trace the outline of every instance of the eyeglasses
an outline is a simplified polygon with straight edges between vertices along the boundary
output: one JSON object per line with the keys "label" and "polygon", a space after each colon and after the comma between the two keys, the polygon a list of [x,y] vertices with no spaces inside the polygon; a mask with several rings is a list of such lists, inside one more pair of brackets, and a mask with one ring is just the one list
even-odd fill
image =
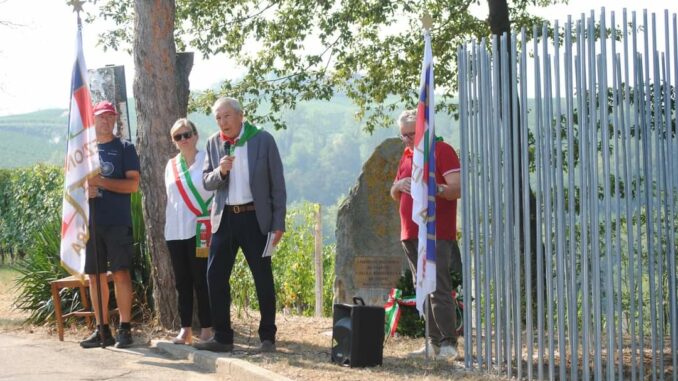
{"label": "eyeglasses", "polygon": [[410,140],[414,138],[416,132],[410,132],[412,133],[408,133],[399,135],[399,137],[403,140],[410,139]]}
{"label": "eyeglasses", "polygon": [[174,135],[173,136],[173,140],[176,142],[178,142],[182,140],[186,140],[190,139],[193,135],[193,133],[192,131],[188,131],[188,132],[181,133]]}

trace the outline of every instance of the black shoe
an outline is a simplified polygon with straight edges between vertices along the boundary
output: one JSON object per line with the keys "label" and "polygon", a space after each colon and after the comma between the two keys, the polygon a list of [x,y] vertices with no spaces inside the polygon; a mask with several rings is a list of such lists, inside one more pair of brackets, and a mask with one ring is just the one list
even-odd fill
{"label": "black shoe", "polygon": [[[79,343],[82,348],[91,348],[102,347],[101,335],[98,327],[89,337]],[[104,329],[104,337],[103,346],[111,346],[117,343],[111,334],[109,329],[107,333]]]}
{"label": "black shoe", "polygon": [[257,349],[258,352],[265,353],[272,353],[276,352],[276,346],[274,342],[270,340],[263,340],[260,345]]}
{"label": "black shoe", "polygon": [[220,343],[213,338],[207,341],[193,343],[193,347],[199,350],[205,350],[215,352],[233,352],[233,344]]}
{"label": "black shoe", "polygon": [[115,346],[117,348],[126,348],[132,345],[133,343],[132,335],[130,330],[128,329],[123,328],[119,328],[117,332],[117,334]]}

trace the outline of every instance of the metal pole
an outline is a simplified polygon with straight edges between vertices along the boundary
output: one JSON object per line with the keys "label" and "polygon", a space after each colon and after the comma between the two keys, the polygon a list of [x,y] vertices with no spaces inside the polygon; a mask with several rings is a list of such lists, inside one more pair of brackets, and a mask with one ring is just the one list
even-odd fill
{"label": "metal pole", "polygon": [[576,220],[577,214],[575,208],[575,195],[578,191],[575,187],[575,169],[574,152],[575,148],[574,139],[575,134],[573,121],[574,105],[573,57],[572,44],[572,18],[568,16],[568,21],[565,28],[565,85],[567,129],[567,147],[568,201],[569,261],[567,271],[569,275],[568,300],[568,327],[571,363],[570,378],[574,381],[578,379],[578,335],[577,270]]}
{"label": "metal pole", "polygon": [[323,313],[323,257],[322,252],[323,248],[322,235],[322,208],[321,204],[317,204],[316,220],[314,233],[315,241],[315,317],[321,317]]}
{"label": "metal pole", "polygon": [[[671,330],[671,340],[672,364],[674,376],[673,381],[678,380],[678,312],[676,291],[677,287],[676,276],[678,269],[676,266],[676,233],[673,226],[669,226],[669,242],[668,247],[669,251],[668,255],[669,291]],[[668,150],[667,154],[669,170],[667,171],[668,175],[669,215],[667,219],[670,223],[678,218],[676,215],[675,205],[678,201],[674,187],[674,176],[676,169],[674,146],[677,138],[671,133],[670,117],[666,120],[668,132]],[[678,87],[678,25],[676,14],[673,14],[673,60],[675,73],[674,74],[674,92]],[[670,109],[669,105],[676,107],[678,102],[674,101],[672,104],[666,104],[667,109]],[[668,19],[666,25],[668,31]]]}
{"label": "metal pole", "polygon": [[[533,380],[533,362],[534,342],[532,309],[531,270],[531,262],[530,201],[530,188],[529,163],[528,144],[529,146],[528,132],[529,128],[527,114],[527,65],[528,61],[527,56],[527,49],[523,48],[520,59],[521,65],[521,97],[522,101],[521,106],[521,135],[520,137],[522,146],[521,158],[522,188],[523,192],[522,196],[523,204],[523,230],[524,234],[523,257],[525,272],[524,278],[526,321],[527,363],[527,374],[528,380]],[[521,32],[521,41],[526,47],[527,39],[526,31],[524,27]]]}
{"label": "metal pole", "polygon": [[[90,217],[90,239],[92,243],[91,247],[94,255],[95,267],[96,274],[95,279],[98,311],[97,312],[97,318],[100,323],[99,333],[101,342],[101,347],[105,349],[105,336],[103,327],[104,325],[104,321],[102,297],[101,288],[100,271],[97,246],[96,241],[95,205],[94,199],[89,199]],[[90,292],[91,290],[91,278],[90,280]]]}

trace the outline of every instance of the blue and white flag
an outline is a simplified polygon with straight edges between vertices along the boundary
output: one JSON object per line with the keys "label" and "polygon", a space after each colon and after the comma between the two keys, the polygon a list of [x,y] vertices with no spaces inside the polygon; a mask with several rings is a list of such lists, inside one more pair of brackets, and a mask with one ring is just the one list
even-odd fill
{"label": "blue and white flag", "polygon": [[420,85],[420,93],[417,115],[412,171],[411,193],[413,200],[412,219],[418,226],[418,257],[416,283],[416,305],[420,314],[424,315],[424,302],[427,296],[436,290],[436,236],[435,215],[436,205],[435,196],[436,192],[435,159],[434,93],[434,85],[433,64],[430,33],[424,32],[425,46]]}

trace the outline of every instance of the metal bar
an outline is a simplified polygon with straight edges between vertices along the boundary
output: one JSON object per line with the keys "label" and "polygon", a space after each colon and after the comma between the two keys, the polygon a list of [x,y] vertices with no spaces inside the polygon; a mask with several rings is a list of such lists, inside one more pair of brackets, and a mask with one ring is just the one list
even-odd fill
{"label": "metal bar", "polygon": [[659,160],[658,166],[659,190],[658,194],[660,206],[658,212],[658,243],[660,247],[658,263],[658,288],[659,318],[658,327],[660,365],[660,379],[663,381],[665,373],[664,355],[663,355],[665,347],[664,340],[665,334],[664,330],[665,326],[664,315],[666,311],[664,309],[664,277],[665,253],[669,242],[663,243],[664,238],[668,236],[669,222],[666,218],[667,217],[668,205],[666,177],[666,163],[667,161],[665,144],[666,142],[665,118],[669,112],[668,108],[669,102],[667,74],[665,60],[665,54],[661,52],[659,66],[661,66],[659,74],[661,78],[659,83],[662,84],[660,101],[662,113],[658,112],[660,121],[655,127],[655,134],[657,141]]}
{"label": "metal bar", "polygon": [[544,216],[545,223],[544,232],[545,247],[544,264],[544,273],[546,284],[546,318],[547,322],[549,379],[555,380],[554,356],[555,358],[554,347],[553,284],[553,267],[552,263],[553,255],[553,237],[552,221],[553,217],[552,202],[552,195],[553,189],[552,182],[552,148],[553,144],[552,140],[553,130],[552,126],[553,122],[552,112],[551,75],[551,58],[547,51],[547,46],[545,43],[544,50],[544,96],[543,100],[544,104],[544,115],[542,148],[544,153],[543,165],[544,179],[544,190],[543,194],[545,207]]}
{"label": "metal bar", "polygon": [[[554,50],[555,98],[556,106],[554,120],[555,118],[556,138],[555,142],[556,150],[556,169],[555,173],[556,181],[556,266],[557,288],[557,308],[559,364],[559,378],[564,381],[566,374],[567,360],[566,351],[565,328],[565,302],[564,287],[565,270],[564,247],[564,223],[565,219],[564,214],[564,180],[562,140],[563,123],[561,119],[562,112],[561,108],[560,77],[560,58],[559,41],[554,38]],[[560,33],[559,23],[555,22],[553,33],[557,37]]]}
{"label": "metal bar", "polygon": [[475,307],[476,329],[477,344],[476,355],[478,358],[478,367],[482,368],[483,362],[482,343],[483,345],[482,334],[482,293],[481,284],[482,274],[481,270],[482,266],[480,253],[484,244],[481,240],[481,231],[484,225],[477,220],[482,216],[480,205],[483,193],[479,180],[482,170],[480,155],[479,128],[482,116],[480,112],[479,95],[480,78],[478,44],[473,44],[473,46],[471,66],[473,80],[471,89],[472,99],[470,106],[473,112],[474,122],[471,126],[471,131],[473,134],[471,138],[473,149],[473,163],[475,171],[472,180],[472,186],[475,193],[479,196],[473,198],[474,223],[474,271],[475,275],[474,284],[474,290],[478,295],[477,302],[473,303]]}
{"label": "metal bar", "polygon": [[590,305],[589,254],[588,204],[590,199],[584,196],[588,193],[589,181],[587,148],[589,144],[587,126],[589,118],[587,112],[587,95],[586,85],[587,81],[586,70],[587,65],[586,42],[584,37],[587,33],[585,15],[582,14],[577,26],[577,57],[576,61],[577,91],[580,114],[579,119],[580,142],[579,146],[580,170],[580,199],[581,231],[581,265],[583,290],[582,295],[583,316],[582,349],[583,380],[590,380],[590,341],[589,332],[591,325]]}
{"label": "metal bar", "polygon": [[[519,124],[518,115],[518,110],[519,100],[518,95],[517,60],[515,56],[517,52],[517,42],[516,33],[511,33],[511,50],[514,54],[510,61],[511,69],[511,106],[512,128],[511,132],[512,166],[512,185],[513,205],[512,209],[513,223],[510,225],[513,227],[511,241],[513,245],[512,251],[514,260],[513,265],[513,270],[509,272],[513,277],[513,288],[512,292],[514,317],[513,322],[514,349],[515,357],[516,375],[518,379],[523,379],[522,362],[522,337],[521,333],[522,317],[520,309],[521,303],[520,280],[520,229],[518,224],[520,223],[520,184],[521,180],[519,176],[520,172],[519,163],[520,165],[519,138],[519,132],[526,126]],[[528,101],[525,97],[524,102]]]}
{"label": "metal bar", "polygon": [[[615,223],[614,258],[613,275],[616,275],[614,287],[614,294],[615,298],[614,309],[615,321],[617,322],[615,335],[614,337],[618,344],[615,362],[617,365],[616,373],[623,376],[623,343],[622,318],[622,273],[623,263],[621,257],[622,247],[621,237],[622,213],[620,195],[620,186],[619,186],[621,174],[620,163],[620,133],[618,133],[620,126],[621,101],[619,73],[621,69],[620,62],[620,58],[616,52],[615,44],[612,44],[613,72],[612,80],[613,82],[613,121],[614,161],[615,165],[614,178],[614,190],[613,188],[615,207],[614,206]],[[616,26],[614,23],[614,12],[612,15],[613,34],[612,41],[614,41],[616,36]]]}
{"label": "metal bar", "polygon": [[530,242],[531,238],[530,225],[530,196],[529,158],[528,149],[529,142],[528,135],[529,128],[527,114],[527,90],[528,86],[527,81],[527,66],[528,62],[527,55],[527,35],[524,27],[521,32],[521,40],[524,47],[520,58],[521,76],[521,97],[522,101],[521,106],[521,135],[520,137],[522,146],[521,159],[521,163],[523,198],[523,229],[524,233],[523,240],[523,258],[525,270],[524,280],[525,292],[526,327],[527,357],[527,376],[528,380],[533,380],[533,348],[534,344],[532,310],[531,273],[531,246]]}
{"label": "metal bar", "polygon": [[[469,78],[467,71],[466,72],[467,51],[460,46],[457,50],[458,73],[460,80],[458,81],[459,85],[460,125],[461,149],[461,167],[465,169],[461,173],[461,198],[466,199],[470,197],[469,186],[469,175],[471,166],[469,162],[469,146],[468,137],[469,133],[468,108],[467,102],[468,98],[467,90]],[[463,289],[467,295],[472,295],[470,284],[470,238],[472,234],[473,225],[469,219],[470,216],[468,203],[461,203],[462,226],[466,227],[464,236],[462,242],[462,277]],[[471,368],[471,336],[470,331],[466,325],[463,326],[467,333],[464,337],[464,364],[466,369]],[[471,322],[470,313],[471,300],[467,300],[467,307],[463,312],[463,322]]]}
{"label": "metal bar", "polygon": [[624,73],[624,94],[622,126],[623,126],[623,136],[622,155],[625,159],[623,165],[624,176],[626,187],[625,207],[626,215],[628,251],[628,268],[626,273],[629,284],[630,308],[629,319],[631,343],[631,373],[632,381],[636,381],[637,373],[636,321],[636,310],[635,306],[636,302],[635,291],[635,264],[634,217],[631,202],[634,189],[629,161],[633,160],[630,142],[631,138],[630,132],[631,118],[631,91],[629,79],[629,72],[633,69],[629,65],[628,36],[628,23],[627,10],[623,9],[623,14],[622,37],[623,41]]}
{"label": "metal bar", "polygon": [[539,62],[537,32],[538,30],[536,26],[533,32],[534,36],[535,88],[535,109],[536,113],[535,128],[535,164],[537,175],[537,184],[535,193],[536,203],[536,229],[537,251],[537,324],[538,336],[537,343],[538,347],[537,370],[539,380],[543,380],[544,376],[543,372],[544,346],[543,344],[544,336],[543,285],[544,273],[542,258],[543,253],[542,246],[542,220],[541,205],[542,173],[543,167],[541,164],[542,157],[541,150],[541,139],[543,120],[541,102],[541,74]]}
{"label": "metal bar", "polygon": [[620,157],[620,135],[619,131],[620,125],[621,99],[620,90],[621,84],[618,80],[619,74],[621,70],[620,59],[616,49],[617,31],[617,27],[615,19],[615,13],[611,11],[611,25],[612,29],[611,40],[612,73],[613,119],[614,162],[615,166],[614,173],[614,199],[615,205],[614,209],[615,221],[614,261],[613,272],[616,277],[614,296],[616,297],[614,307],[615,321],[618,322],[616,329],[615,338],[618,342],[615,362],[618,366],[616,371],[621,377],[623,374],[623,342],[622,319],[622,273],[623,263],[621,258],[622,254],[621,229],[622,220],[621,215],[621,199],[619,181],[621,176]]}
{"label": "metal bar", "polygon": [[568,15],[568,21],[565,28],[565,85],[567,124],[567,135],[568,157],[567,161],[568,185],[569,251],[569,268],[567,269],[569,277],[568,298],[568,327],[571,363],[570,380],[577,381],[579,361],[578,350],[578,334],[577,271],[576,223],[575,196],[576,190],[575,185],[574,134],[575,134],[573,121],[574,107],[574,97],[573,62],[572,41],[572,17]]}
{"label": "metal bar", "polygon": [[510,135],[510,122],[508,102],[508,71],[507,34],[503,33],[498,44],[498,52],[499,61],[495,61],[495,71],[499,76],[500,80],[495,84],[499,103],[497,110],[497,115],[499,119],[499,134],[496,134],[497,161],[495,165],[497,173],[497,187],[500,191],[495,194],[496,202],[499,218],[502,222],[498,230],[499,236],[496,253],[502,253],[496,256],[499,264],[498,268],[502,270],[497,272],[499,276],[498,293],[497,316],[502,316],[500,341],[499,348],[501,352],[500,363],[505,365],[507,376],[511,378],[510,337],[510,312],[507,306],[509,296],[509,290],[507,286],[509,275],[509,263],[508,259],[510,248],[508,240],[510,225],[508,209],[509,209],[508,199],[505,195],[509,194],[507,189],[509,181],[508,148],[507,139]]}
{"label": "metal bar", "polygon": [[507,216],[505,165],[505,137],[510,127],[506,124],[510,123],[510,119],[505,112],[508,108],[505,106],[507,101],[504,90],[506,79],[504,72],[505,67],[503,57],[505,53],[502,47],[503,43],[501,37],[497,44],[497,56],[501,57],[499,61],[494,60],[495,72],[498,76],[494,86],[494,92],[497,96],[494,110],[497,123],[497,132],[494,136],[496,161],[493,166],[495,177],[495,190],[494,197],[496,218],[502,223],[496,225],[495,253],[496,273],[496,302],[495,306],[496,316],[502,317],[496,321],[499,328],[497,344],[498,364],[502,369],[509,369],[505,366],[509,361],[507,352],[508,328],[508,321],[506,321],[506,280],[508,276],[506,266],[508,251],[506,239],[506,233],[508,221]]}
{"label": "metal bar", "polygon": [[652,98],[649,96],[652,92],[650,81],[650,64],[649,41],[647,10],[643,12],[645,52],[644,59],[644,80],[647,97],[645,103],[645,116],[642,120],[643,127],[642,131],[644,162],[645,167],[644,172],[646,176],[645,185],[645,191],[647,214],[647,221],[646,225],[647,233],[649,269],[649,278],[651,334],[651,340],[652,354],[651,359],[653,380],[656,380],[657,376],[656,342],[657,334],[655,284],[655,258],[654,235],[654,209],[653,190],[650,186],[653,181],[653,173],[650,166],[652,147],[650,124],[652,116]]}
{"label": "metal bar", "polygon": [[[609,140],[609,123],[607,107],[608,103],[607,88],[608,90],[606,56],[607,58],[607,44],[606,33],[601,33],[600,42],[600,51],[598,68],[599,78],[598,85],[600,97],[600,102],[599,106],[601,122],[601,153],[603,164],[604,223],[605,239],[605,249],[601,250],[604,253],[606,261],[606,268],[604,276],[605,286],[605,307],[607,335],[607,360],[606,369],[608,381],[614,380],[614,361],[613,356],[615,351],[614,332],[614,309],[613,280],[612,254],[610,249],[612,245],[611,228],[611,207],[609,199],[610,195],[610,173]],[[601,9],[600,26],[600,31],[607,31],[606,23],[605,9]]]}
{"label": "metal bar", "polygon": [[[467,113],[468,107],[466,103],[468,96],[466,89],[468,81],[468,77],[466,71],[466,49],[461,46],[457,48],[458,77],[459,89],[459,130],[461,138],[461,151],[460,153],[461,167],[465,169],[461,172],[461,212],[462,224],[468,228],[471,224],[467,223],[469,217],[468,204],[467,200],[469,199],[468,181],[470,170],[468,155],[469,151],[468,144],[468,117]],[[462,271],[462,287],[466,290],[470,290],[469,272],[470,264],[469,247],[470,243],[466,233],[472,234],[469,230],[464,230],[464,236],[461,243]],[[470,366],[471,355],[469,352],[471,341],[470,334],[464,335],[464,366],[467,370]],[[470,316],[469,309],[465,308],[463,318],[465,322],[471,321]],[[468,326],[464,328],[468,331]]]}
{"label": "metal bar", "polygon": [[[658,373],[660,380],[664,381],[663,342],[663,335],[662,330],[663,326],[662,301],[663,268],[662,267],[662,249],[661,238],[662,234],[661,213],[662,198],[661,185],[662,180],[661,165],[661,145],[660,141],[661,111],[661,97],[660,88],[661,84],[660,67],[660,58],[657,48],[656,35],[656,14],[652,13],[651,17],[652,39],[653,77],[652,85],[653,93],[653,129],[649,132],[652,134],[651,139],[654,138],[654,150],[650,150],[651,159],[653,163],[652,167],[654,171],[653,192],[655,196],[652,199],[656,208],[654,213],[656,217],[652,220],[656,225],[656,232],[652,239],[656,241],[656,248],[654,265],[656,266],[656,282],[650,283],[656,286],[655,299],[652,303],[655,313],[653,320],[655,335],[653,339],[653,356],[656,354],[659,365]],[[658,340],[661,340],[663,345],[659,346]]]}
{"label": "metal bar", "polygon": [[[638,198],[639,201],[637,219],[638,254],[639,260],[637,279],[642,280],[643,268],[643,262],[642,258],[643,246],[642,224],[640,223],[643,207],[644,209],[643,200],[642,174],[641,169],[643,158],[641,148],[641,140],[642,130],[641,121],[644,115],[642,98],[644,97],[645,92],[642,73],[643,69],[642,61],[638,53],[638,48],[637,33],[633,33],[632,44],[634,75],[634,87],[636,94],[634,98],[634,144],[635,152],[637,157],[635,169]],[[640,342],[638,347],[639,351],[639,377],[644,378],[644,350],[645,346],[644,341],[644,300],[643,283],[641,280],[638,285],[637,299],[638,301],[638,316],[639,338]],[[638,26],[635,12],[632,12],[632,28],[635,32]]]}
{"label": "metal bar", "polygon": [[[674,381],[678,380],[678,312],[676,291],[677,289],[676,274],[678,271],[676,264],[676,239],[674,226],[669,226],[669,253],[668,257],[669,263],[668,267],[669,279],[669,298],[671,322],[671,345],[673,376]],[[675,207],[676,202],[678,202],[674,188],[674,176],[676,169],[674,159],[674,144],[676,138],[671,129],[670,119],[667,117],[668,138],[669,136],[668,149],[668,166],[669,164],[668,176],[669,212],[668,221],[676,221],[677,217]],[[675,12],[672,16],[673,34],[673,42],[674,84],[674,96],[678,85],[678,21]],[[678,101],[674,100],[672,106],[677,107]]]}
{"label": "metal bar", "polygon": [[[598,380],[602,379],[602,346],[601,321],[600,276],[599,217],[598,190],[599,185],[598,174],[598,159],[597,144],[591,144],[588,148],[590,159],[590,181],[592,189],[589,195],[592,213],[591,220],[592,239],[591,244],[593,264],[593,304],[594,344],[595,354],[594,358],[595,372],[594,377]],[[589,124],[590,142],[597,142],[598,132],[597,134],[598,124],[596,102],[600,101],[596,99],[597,91],[596,64],[597,56],[595,46],[595,14],[591,10],[591,16],[588,20],[588,37],[587,41],[589,48],[588,52],[589,58],[588,62],[589,78]]]}
{"label": "metal bar", "polygon": [[[497,367],[503,366],[504,360],[503,344],[504,340],[503,323],[498,317],[502,315],[502,296],[503,277],[502,252],[503,232],[502,201],[499,196],[501,192],[501,176],[500,163],[502,126],[501,109],[501,99],[500,86],[501,80],[500,63],[492,59],[493,78],[492,83],[492,113],[494,132],[491,136],[491,164],[492,204],[493,238],[492,242],[493,276],[493,308],[495,317],[494,349]],[[492,52],[492,57],[500,57],[498,39],[493,39]]]}
{"label": "metal bar", "polygon": [[[491,242],[491,237],[489,226],[489,209],[490,199],[489,195],[488,182],[489,163],[484,159],[482,172],[484,177],[482,183],[485,199],[483,203],[483,230],[485,234],[484,255],[482,259],[484,262],[484,286],[483,295],[485,322],[485,350],[486,368],[489,370],[492,365],[492,356],[491,337],[492,329],[490,307],[490,280],[492,277],[492,270],[490,254],[490,245],[486,242]],[[482,126],[491,126],[489,114],[489,98],[484,94],[491,94],[487,76],[481,76],[481,91],[479,94],[484,113]],[[481,62],[481,73],[488,73],[490,69],[487,62],[488,61],[486,45],[484,39],[480,46]],[[489,156],[489,149],[487,141],[485,128],[480,127],[480,141],[483,146],[483,159]]]}

